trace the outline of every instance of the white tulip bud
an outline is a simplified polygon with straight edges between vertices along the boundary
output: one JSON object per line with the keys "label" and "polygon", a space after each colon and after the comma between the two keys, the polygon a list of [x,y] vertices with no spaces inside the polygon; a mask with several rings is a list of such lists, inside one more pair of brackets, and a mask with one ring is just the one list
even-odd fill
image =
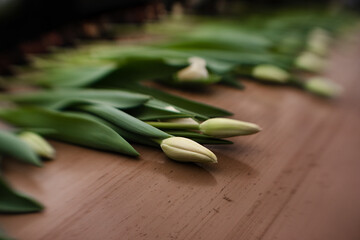
{"label": "white tulip bud", "polygon": [[162,140],[160,145],[165,155],[174,160],[182,162],[188,162],[209,163],[217,163],[217,156],[208,149],[194,141],[183,137],[171,137],[166,139]]}
{"label": "white tulip bud", "polygon": [[197,57],[192,57],[188,59],[188,60],[190,64],[189,66],[181,70],[177,73],[177,76],[178,80],[183,81],[188,81],[202,79],[207,79],[209,76],[208,72],[206,68],[206,62],[204,59]]}
{"label": "white tulip bud", "polygon": [[265,80],[271,82],[284,83],[288,81],[290,77],[290,74],[286,71],[276,66],[272,65],[264,64],[262,64],[257,66],[253,69],[252,74],[253,77],[261,80]]}
{"label": "white tulip bud", "polygon": [[335,97],[340,95],[343,90],[339,85],[325,78],[321,77],[313,77],[308,80],[305,84],[305,89],[318,95],[320,95],[326,97]]}
{"label": "white tulip bud", "polygon": [[307,46],[308,50],[320,55],[326,55],[329,49],[330,44],[332,40],[332,39],[329,33],[324,29],[320,28],[316,28],[310,32],[308,38],[307,42]]}
{"label": "white tulip bud", "polygon": [[295,62],[295,66],[299,68],[300,69],[313,72],[318,72],[323,70],[325,66],[325,62],[324,59],[314,53],[310,52],[305,52],[296,58]]}
{"label": "white tulip bud", "polygon": [[18,137],[29,145],[39,156],[44,157],[49,159],[53,159],[55,155],[55,151],[51,145],[43,138],[39,135],[35,133],[31,132],[22,132],[22,133],[18,135]]}
{"label": "white tulip bud", "polygon": [[261,129],[258,125],[252,123],[224,118],[213,118],[208,120],[207,120],[200,124],[200,131],[205,134],[211,136],[221,138],[231,137],[235,136],[244,135],[248,135],[256,133],[262,130]]}

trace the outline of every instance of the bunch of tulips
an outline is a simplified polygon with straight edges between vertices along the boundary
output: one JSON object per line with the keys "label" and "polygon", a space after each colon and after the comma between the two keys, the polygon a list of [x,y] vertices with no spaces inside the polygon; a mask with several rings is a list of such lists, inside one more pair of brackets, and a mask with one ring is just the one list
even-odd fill
{"label": "bunch of tulips", "polygon": [[[38,134],[54,139],[87,147],[124,154],[134,157],[139,157],[138,153],[131,144],[132,142],[160,148],[169,159],[182,162],[209,163],[217,163],[217,158],[215,154],[200,144],[228,144],[232,142],[221,138],[252,134],[260,131],[260,127],[255,124],[216,116],[227,115],[227,111],[198,103],[203,110],[200,114],[180,104],[176,106],[147,95],[119,90],[79,89],[60,89],[48,91],[42,91],[23,94],[3,94],[0,98],[18,104],[15,108],[5,108],[0,110],[0,118],[15,127],[12,132],[3,130],[0,141],[6,143],[0,147],[1,155],[9,156],[37,166],[42,166],[41,162],[35,153],[50,159],[55,156],[53,148],[42,139]],[[19,206],[13,204],[13,198],[18,196],[14,191],[10,191],[9,185],[2,181],[2,191],[10,197],[0,200],[0,212],[30,211],[41,210],[41,206],[32,200],[22,201]],[[5,201],[2,209],[1,200]],[[16,137],[17,131],[22,133]]]}
{"label": "bunch of tulips", "polygon": [[[237,77],[242,76],[261,82],[282,85],[287,84],[324,97],[334,97],[340,94],[341,87],[320,75],[325,65],[326,57],[335,39],[354,18],[350,15],[342,14],[335,15],[323,12],[293,12],[288,13],[264,15],[260,17],[236,18],[232,19],[189,17],[180,21],[169,19],[162,23],[148,24],[145,29],[146,35],[161,36],[161,41],[144,43],[136,46],[115,43],[100,43],[86,44],[76,49],[56,49],[51,55],[41,56],[32,56],[32,67],[19,68],[20,74],[13,80],[43,88],[34,92],[15,94],[0,94],[1,102],[12,102],[12,107],[0,109],[0,119],[9,124],[10,129],[0,131],[0,157],[7,156],[37,166],[42,166],[42,158],[51,159],[55,157],[55,150],[40,136],[86,147],[138,157],[139,153],[130,143],[138,143],[161,149],[168,158],[179,162],[217,163],[217,156],[201,144],[228,144],[233,142],[222,138],[258,133],[262,129],[253,123],[227,118],[231,113],[223,109],[187,99],[144,85],[144,81],[155,81],[171,86],[189,88],[202,88],[211,84],[220,83],[241,89],[244,87]],[[0,174],[0,212],[11,213],[40,211],[44,207],[33,199],[12,189]]]}

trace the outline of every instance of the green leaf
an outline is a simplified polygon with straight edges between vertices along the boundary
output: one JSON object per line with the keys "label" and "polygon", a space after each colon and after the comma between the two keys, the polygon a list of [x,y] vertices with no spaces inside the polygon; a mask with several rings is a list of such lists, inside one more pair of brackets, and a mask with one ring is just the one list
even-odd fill
{"label": "green leaf", "polygon": [[[140,62],[144,62],[148,63],[152,61],[156,64],[161,64],[161,65],[165,63],[171,66],[176,67],[182,67],[188,64],[187,59],[189,55],[180,51],[175,51],[170,49],[166,49],[157,47],[147,46],[141,46],[138,45],[134,46],[125,46],[121,47],[117,46],[115,48],[117,49],[111,48],[97,54],[99,59],[118,63],[118,65],[122,67],[128,64],[133,66],[137,70],[139,70],[139,66],[135,63]],[[149,69],[146,66],[145,69]]]}
{"label": "green leaf", "polygon": [[100,122],[93,119],[85,114],[66,112],[61,112],[37,108],[24,108],[26,107],[10,110],[4,110],[0,111],[0,118],[18,127],[35,129],[37,128],[54,129],[54,132],[49,132],[46,136],[62,141],[88,147],[122,153],[133,156],[137,156],[139,155],[134,148],[113,130]]}
{"label": "green leaf", "polygon": [[[245,50],[250,51],[242,44],[238,44],[241,42],[236,42],[235,43],[236,39],[229,41],[231,39],[214,39],[214,36],[211,36],[211,38],[205,39],[198,37],[193,37],[185,36],[185,37],[179,40],[174,41],[166,44],[166,43],[158,47],[176,50],[180,50],[213,49],[231,51],[243,51]],[[258,51],[263,49],[257,49],[255,48],[251,50]]]}
{"label": "green leaf", "polygon": [[232,76],[228,76],[228,75],[223,77],[221,83],[225,85],[226,85],[239,89],[243,89],[246,87],[240,82],[241,81]]}
{"label": "green leaf", "polygon": [[86,86],[103,78],[113,72],[118,67],[114,64],[99,64],[83,65],[77,64],[79,65],[68,66],[64,66],[64,65],[56,67],[43,69],[43,71],[37,78],[37,83],[44,86],[57,87],[77,87]]}
{"label": "green leaf", "polygon": [[9,184],[0,176],[0,213],[26,213],[37,212],[42,211],[44,207],[38,202],[30,197],[18,192],[17,192],[11,188]]}
{"label": "green leaf", "polygon": [[127,113],[143,121],[166,119],[181,118],[191,117],[194,115],[187,114],[180,112],[176,112],[169,110],[163,109],[165,108],[153,106],[147,103],[146,104],[132,109],[126,110]]}
{"label": "green leaf", "polygon": [[154,121],[156,122],[146,122],[150,125],[163,130],[167,129],[171,129],[173,130],[177,129],[184,130],[199,130],[199,124],[196,122],[186,123],[166,121],[164,122]]}
{"label": "green leaf", "polygon": [[252,66],[262,64],[271,64],[276,65],[280,67],[287,68],[291,65],[292,59],[289,59],[285,56],[281,55],[277,55],[269,53],[265,54],[264,53],[242,52],[237,52],[221,50],[213,50],[209,49],[205,50],[199,49],[194,50],[186,50],[185,52],[192,55],[201,57],[205,59],[209,59],[208,58],[235,64],[238,65],[250,65]]}
{"label": "green leaf", "polygon": [[[195,118],[204,119],[208,119],[208,117],[207,116],[196,113],[171,104],[157,99],[151,99],[144,105],[152,107],[165,109],[170,106],[173,107],[175,107],[176,110],[183,114],[185,114],[190,117]],[[197,103],[196,101],[195,103]]]}
{"label": "green leaf", "polygon": [[228,116],[232,114],[225,110],[202,103],[186,99],[163,91],[148,87],[137,84],[124,84],[123,86],[124,88],[132,91],[150,95],[157,99],[165,102],[176,107],[189,111],[201,119],[206,119],[212,117]]}
{"label": "green leaf", "polygon": [[30,105],[35,105],[48,108],[57,109],[62,108],[75,102],[80,102],[83,100],[103,103],[119,108],[124,109],[136,107],[143,104],[148,101],[151,97],[146,95],[117,90],[88,89],[58,89],[60,90],[43,91],[30,93],[20,94],[14,94],[0,95],[2,99],[5,99],[13,101],[19,104]]}
{"label": "green leaf", "polygon": [[180,50],[193,49],[212,49],[243,52],[245,51],[258,52],[264,52],[272,46],[272,42],[268,39],[261,35],[256,33],[252,33],[243,31],[239,31],[239,28],[236,29],[234,28],[229,29],[228,26],[221,25],[223,26],[221,28],[217,27],[205,28],[202,26],[195,29],[189,34],[186,34],[180,38],[175,38],[175,41],[166,44],[162,47]]}
{"label": "green leaf", "polygon": [[102,119],[98,119],[101,121],[106,125],[116,131],[116,132],[127,140],[131,142],[137,143],[154,147],[159,147],[159,143],[156,141],[152,139],[126,130],[116,126],[113,124],[109,122]]}
{"label": "green leaf", "polygon": [[[113,79],[116,77],[118,81],[124,80],[127,81],[136,79],[139,80],[145,80],[170,76],[182,68],[183,68],[189,64],[188,58],[196,56],[194,53],[183,51],[185,50],[179,50],[167,48],[163,46],[148,46],[144,47],[138,47],[129,52],[120,52],[116,54],[112,51],[109,56],[105,57],[105,59],[118,62],[120,61],[119,70],[110,77],[108,78]],[[214,73],[222,74],[231,71],[236,65],[232,63],[218,60],[216,58],[201,56],[206,59],[207,67]]]}
{"label": "green leaf", "polygon": [[111,86],[115,84],[120,81],[124,81],[128,82],[135,81],[149,80],[161,78],[167,78],[180,69],[178,66],[174,66],[166,63],[166,59],[156,55],[149,57],[145,56],[141,56],[133,57],[126,58],[125,63],[118,67],[118,69],[106,78],[101,79],[97,82],[101,86]]}
{"label": "green leaf", "polygon": [[158,81],[164,84],[176,87],[193,88],[193,89],[202,88],[205,86],[213,84],[219,82],[222,78],[222,77],[216,74],[209,74],[208,78],[202,79],[185,80],[180,80],[177,76],[176,74],[173,74],[172,78],[163,79],[159,79]]}
{"label": "green leaf", "polygon": [[228,140],[225,140],[217,138],[207,136],[200,133],[193,132],[189,131],[183,131],[167,130],[166,132],[174,136],[184,137],[189,138],[201,144],[232,144],[232,142]]}
{"label": "green leaf", "polygon": [[[215,49],[247,50],[250,49],[254,51],[260,51],[269,48],[272,44],[271,40],[259,33],[258,29],[250,30],[243,18],[241,22],[236,21],[236,19],[206,18],[197,17],[196,21],[192,21],[189,16],[177,24],[181,24],[181,28],[177,29],[177,31],[173,31],[175,22],[169,23],[170,20],[165,23],[160,23],[161,29],[156,33],[164,34],[173,37],[175,43],[170,46],[178,48],[203,48],[203,47]],[[168,24],[173,24],[170,29],[165,26]]]}
{"label": "green leaf", "polygon": [[11,157],[21,161],[27,163],[37,166],[42,166],[42,163],[40,159],[36,154],[34,150],[33,151],[29,145],[28,145],[14,134],[7,131],[3,130],[0,129],[0,155],[3,155]]}
{"label": "green leaf", "polygon": [[151,138],[162,139],[170,137],[169,135],[162,131],[145,123],[138,119],[120,110],[110,106],[97,104],[91,105],[84,105],[76,106],[76,108],[81,110],[98,116],[106,120],[119,127],[131,132],[138,134],[142,136]]}

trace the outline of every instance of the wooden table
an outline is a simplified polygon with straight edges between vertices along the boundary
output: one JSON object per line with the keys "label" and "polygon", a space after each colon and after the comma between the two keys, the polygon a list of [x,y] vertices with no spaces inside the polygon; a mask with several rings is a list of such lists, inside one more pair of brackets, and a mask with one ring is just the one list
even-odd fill
{"label": "wooden table", "polygon": [[47,206],[43,213],[23,215],[1,215],[0,223],[9,234],[20,239],[88,239],[237,239],[332,240],[360,240],[360,97],[360,42],[352,42],[334,50],[326,75],[345,85],[345,94],[339,99],[328,101],[289,87],[278,87],[246,82],[246,92],[222,86],[214,86],[202,93],[172,91],[190,98],[225,108],[235,113],[234,118],[258,123],[264,130],[257,135],[234,138],[234,145],[210,147],[218,155],[219,163],[214,165],[179,164],[168,159],[158,150],[136,145],[136,149],[143,155],[137,160],[122,156],[56,142],[52,142],[58,151],[56,161],[46,163],[43,169],[13,163],[5,165],[5,173],[14,186],[34,196]]}

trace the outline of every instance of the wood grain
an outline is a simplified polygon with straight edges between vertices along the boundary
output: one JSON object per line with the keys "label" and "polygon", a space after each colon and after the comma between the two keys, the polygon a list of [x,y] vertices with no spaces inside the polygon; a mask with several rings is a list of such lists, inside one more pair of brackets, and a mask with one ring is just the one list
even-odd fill
{"label": "wood grain", "polygon": [[16,187],[34,196],[46,205],[46,211],[38,214],[0,216],[0,223],[11,235],[20,239],[182,239],[244,239],[325,240],[338,239],[355,240],[360,239],[360,138],[360,92],[359,75],[360,43],[356,41],[335,49],[331,58],[326,75],[344,85],[346,92],[340,99],[327,101],[288,87],[278,87],[246,82],[247,91],[241,91],[222,86],[215,86],[201,93],[171,91],[191,98],[225,108],[235,113],[234,118],[258,123],[264,130],[258,135],[234,138],[234,145],[210,147],[218,155],[219,163],[215,165],[180,164],[167,159],[159,150],[136,145],[136,149],[142,154],[138,160],[52,141],[59,155],[55,161],[46,163],[43,169],[7,162],[5,166],[5,174]]}

